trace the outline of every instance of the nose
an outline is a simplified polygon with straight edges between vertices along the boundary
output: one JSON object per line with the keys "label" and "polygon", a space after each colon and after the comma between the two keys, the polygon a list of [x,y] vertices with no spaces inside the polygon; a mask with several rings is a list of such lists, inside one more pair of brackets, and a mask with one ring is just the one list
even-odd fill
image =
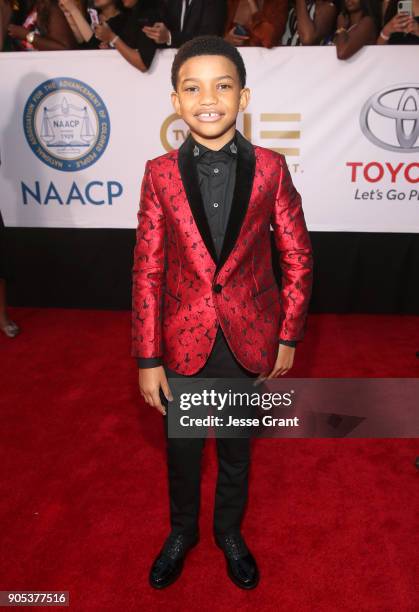
{"label": "nose", "polygon": [[200,104],[205,105],[211,105],[216,104],[218,99],[216,89],[209,87],[205,89],[201,89],[201,91]]}

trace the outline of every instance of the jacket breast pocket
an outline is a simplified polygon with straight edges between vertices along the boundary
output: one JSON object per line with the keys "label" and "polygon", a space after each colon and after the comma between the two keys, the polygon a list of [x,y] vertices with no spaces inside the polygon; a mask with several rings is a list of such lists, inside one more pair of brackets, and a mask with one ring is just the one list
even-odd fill
{"label": "jacket breast pocket", "polygon": [[279,303],[279,289],[276,283],[272,284],[272,285],[253,295],[257,309],[262,311],[271,305],[275,303]]}
{"label": "jacket breast pocket", "polygon": [[177,313],[180,307],[181,303],[180,298],[166,291],[164,295],[164,316],[173,315]]}

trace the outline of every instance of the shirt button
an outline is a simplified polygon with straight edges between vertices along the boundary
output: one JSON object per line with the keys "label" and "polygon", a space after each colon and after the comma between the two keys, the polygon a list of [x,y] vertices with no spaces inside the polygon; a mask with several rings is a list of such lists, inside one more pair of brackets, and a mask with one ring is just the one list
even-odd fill
{"label": "shirt button", "polygon": [[213,207],[218,207],[219,205],[219,204],[215,202],[214,204],[213,202]]}
{"label": "shirt button", "polygon": [[214,168],[213,172],[215,173],[213,174],[218,174],[219,172],[219,168]]}

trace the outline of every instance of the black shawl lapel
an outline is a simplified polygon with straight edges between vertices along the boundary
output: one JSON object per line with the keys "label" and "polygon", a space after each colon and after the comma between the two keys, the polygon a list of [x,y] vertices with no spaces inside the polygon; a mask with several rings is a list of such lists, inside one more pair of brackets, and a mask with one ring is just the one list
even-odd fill
{"label": "black shawl lapel", "polygon": [[253,186],[255,170],[255,156],[252,144],[241,135],[240,132],[236,131],[236,140],[238,152],[235,187],[231,209],[220,257],[218,262],[216,272],[224,265],[236,242],[243,223],[248,208]]}
{"label": "black shawl lapel", "polygon": [[217,273],[226,261],[236,242],[247,211],[252,190],[255,170],[255,156],[252,144],[243,137],[240,132],[236,131],[236,141],[238,150],[235,186],[230,214],[221,253],[218,260],[206,215],[198,180],[197,170],[194,162],[192,140],[190,135],[178,150],[178,165],[183,184],[194,219],[205,244],[216,266]]}
{"label": "black shawl lapel", "polygon": [[189,203],[195,222],[206,246],[214,262],[217,263],[217,256],[206,214],[199,185],[198,176],[193,156],[193,145],[191,136],[189,135],[178,151],[178,164],[183,184]]}

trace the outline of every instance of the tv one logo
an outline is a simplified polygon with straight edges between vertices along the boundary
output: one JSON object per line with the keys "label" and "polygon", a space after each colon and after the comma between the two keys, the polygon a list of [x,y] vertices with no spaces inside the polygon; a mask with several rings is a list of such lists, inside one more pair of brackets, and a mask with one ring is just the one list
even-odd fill
{"label": "tv one logo", "polygon": [[[268,146],[272,150],[278,152],[289,157],[298,157],[300,154],[299,142],[301,137],[301,131],[300,127],[301,119],[301,113],[296,112],[294,113],[260,113],[257,118],[263,125],[263,129],[257,135],[262,140],[281,141],[282,146]],[[180,147],[186,139],[189,133],[188,127],[180,117],[174,112],[166,118],[162,124],[160,131],[160,140],[163,147],[167,152]],[[253,142],[253,133],[255,130],[253,124],[253,115],[250,113],[243,113],[243,123],[242,134],[251,142]],[[284,146],[283,139],[292,141]],[[283,127],[285,129],[277,129]]]}
{"label": "tv one logo", "polygon": [[405,153],[417,153],[419,149],[419,84],[408,83],[387,87],[373,94],[365,103],[360,114],[360,126],[363,133],[369,141],[381,148],[394,152]]}

